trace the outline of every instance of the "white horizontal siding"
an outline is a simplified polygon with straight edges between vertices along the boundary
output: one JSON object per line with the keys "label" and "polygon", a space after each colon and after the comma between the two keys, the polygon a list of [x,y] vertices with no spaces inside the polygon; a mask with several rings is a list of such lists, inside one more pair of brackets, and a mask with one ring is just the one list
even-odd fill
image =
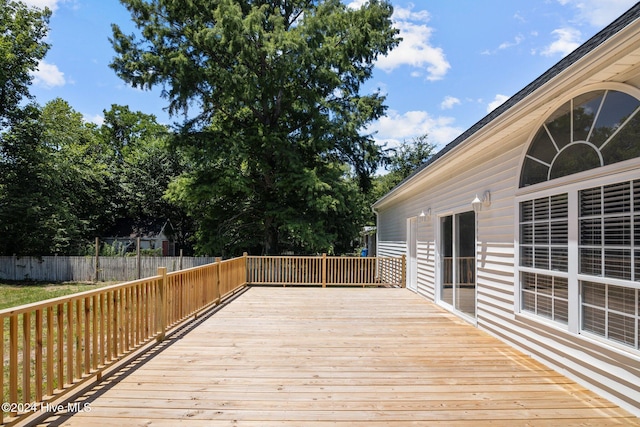
{"label": "white horizontal siding", "polygon": [[378,256],[383,257],[401,257],[402,255],[406,255],[406,241],[378,241]]}
{"label": "white horizontal siding", "polygon": [[435,301],[435,276],[436,272],[435,270],[436,258],[435,241],[426,241],[428,242],[419,241],[417,250],[418,264],[417,291],[431,301]]}

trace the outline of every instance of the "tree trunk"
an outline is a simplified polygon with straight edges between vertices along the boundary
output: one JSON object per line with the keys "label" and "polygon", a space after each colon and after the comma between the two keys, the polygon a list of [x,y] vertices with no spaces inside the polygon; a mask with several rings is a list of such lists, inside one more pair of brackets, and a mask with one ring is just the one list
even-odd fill
{"label": "tree trunk", "polygon": [[264,242],[263,253],[265,255],[277,255],[279,251],[278,250],[278,233],[277,226],[275,223],[274,218],[265,218]]}

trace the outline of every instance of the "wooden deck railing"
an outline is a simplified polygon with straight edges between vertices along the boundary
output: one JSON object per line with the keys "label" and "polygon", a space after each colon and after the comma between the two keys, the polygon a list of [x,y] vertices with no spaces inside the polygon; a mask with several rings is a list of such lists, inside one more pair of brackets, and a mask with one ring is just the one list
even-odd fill
{"label": "wooden deck railing", "polygon": [[456,285],[474,285],[476,281],[475,278],[475,269],[476,257],[459,257],[455,258],[456,265],[454,265],[454,257],[443,257],[443,285],[446,287],[450,287],[454,285],[453,281],[454,279],[453,272],[456,267]]}
{"label": "wooden deck railing", "polygon": [[47,410],[48,404],[87,380],[100,379],[105,370],[151,341],[164,339],[166,331],[208,307],[217,304],[226,296],[246,284],[245,259],[238,258],[167,274],[165,268],[159,268],[156,276],[0,311],[0,358],[4,361],[0,366],[0,387],[3,396],[0,423],[13,422],[32,413]]}
{"label": "wooden deck railing", "polygon": [[100,381],[106,370],[116,366],[121,361],[155,340],[162,341],[167,331],[219,302],[238,289],[248,284],[306,285],[329,286],[405,285],[405,259],[374,257],[366,258],[320,257],[253,257],[245,256],[176,272],[167,273],[166,268],[159,268],[156,276],[8,309],[0,311],[0,360],[0,387],[3,405],[0,411],[0,424],[13,423],[35,412],[45,411],[51,403],[91,380]]}
{"label": "wooden deck railing", "polygon": [[324,254],[320,256],[302,256],[298,257],[286,256],[271,256],[263,257],[251,256],[247,257],[247,283],[257,285],[281,285],[342,286],[365,286],[376,285],[405,286],[405,258],[377,257],[329,257]]}

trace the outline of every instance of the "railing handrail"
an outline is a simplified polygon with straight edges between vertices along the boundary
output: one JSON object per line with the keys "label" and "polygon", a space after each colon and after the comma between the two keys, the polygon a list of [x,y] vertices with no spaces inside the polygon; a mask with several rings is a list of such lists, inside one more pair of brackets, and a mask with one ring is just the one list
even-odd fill
{"label": "railing handrail", "polygon": [[[157,280],[161,277],[157,275],[131,281],[106,286],[91,290],[83,291],[67,295],[48,299],[33,303],[29,303],[0,310],[0,318],[5,318],[14,315],[35,311],[41,308],[48,308],[49,306],[53,306],[97,295],[121,288],[129,288],[141,283],[153,280]],[[193,267],[196,268],[201,268],[205,266]]]}

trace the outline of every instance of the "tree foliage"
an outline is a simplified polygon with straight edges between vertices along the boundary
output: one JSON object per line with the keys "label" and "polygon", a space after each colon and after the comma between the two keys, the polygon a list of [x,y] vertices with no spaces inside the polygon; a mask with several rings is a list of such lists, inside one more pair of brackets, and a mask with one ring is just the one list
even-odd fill
{"label": "tree foliage", "polygon": [[192,236],[193,222],[184,210],[168,200],[165,196],[169,183],[182,173],[186,166],[181,153],[169,146],[173,134],[168,127],[158,123],[155,116],[139,112],[133,112],[127,106],[112,105],[110,110],[104,112],[105,120],[100,130],[101,138],[109,149],[109,162],[111,194],[112,224],[120,220],[126,220],[141,227],[170,220],[176,234],[178,246],[190,252],[188,239]]}
{"label": "tree foliage", "polygon": [[[369,206],[387,193],[417,170],[421,166],[431,158],[437,147],[428,141],[428,135],[425,134],[414,138],[410,141],[405,140],[397,147],[390,149],[386,159],[386,167],[387,173],[376,177],[373,190],[368,199]],[[373,217],[370,217],[370,224],[374,223]]]}
{"label": "tree foliage", "polygon": [[104,207],[104,186],[106,169],[103,163],[100,144],[94,126],[84,122],[81,114],[76,112],[63,100],[55,99],[41,109],[31,105],[23,109],[21,119],[14,121],[13,126],[3,135],[0,194],[0,233],[3,237],[0,247],[0,254],[39,255],[75,253],[83,243],[82,239],[94,233]]}
{"label": "tree foliage", "polygon": [[290,250],[313,252],[329,250],[337,234],[331,231],[339,223],[355,219],[349,203],[354,191],[353,183],[368,191],[370,178],[381,160],[380,150],[369,136],[360,135],[364,126],[384,113],[384,97],[379,94],[360,95],[361,84],[371,77],[374,59],[385,54],[397,44],[397,31],[391,25],[392,8],[387,1],[373,0],[357,10],[349,10],[338,0],[315,1],[311,0],[196,0],[188,2],[123,0],[141,34],[141,39],[123,33],[117,25],[113,26],[113,45],[117,54],[112,66],[121,78],[137,87],[164,86],[170,113],[190,112],[176,142],[188,155],[190,170],[171,186],[171,198],[185,205],[199,222],[198,243],[200,252],[233,253],[247,249],[269,253]]}
{"label": "tree foliage", "polygon": [[0,129],[8,125],[8,121],[13,117],[17,121],[21,100],[30,98],[29,88],[32,78],[31,74],[37,67],[38,62],[45,56],[49,46],[44,40],[48,32],[48,24],[51,13],[49,9],[41,10],[27,7],[24,3],[11,0],[0,0]]}

